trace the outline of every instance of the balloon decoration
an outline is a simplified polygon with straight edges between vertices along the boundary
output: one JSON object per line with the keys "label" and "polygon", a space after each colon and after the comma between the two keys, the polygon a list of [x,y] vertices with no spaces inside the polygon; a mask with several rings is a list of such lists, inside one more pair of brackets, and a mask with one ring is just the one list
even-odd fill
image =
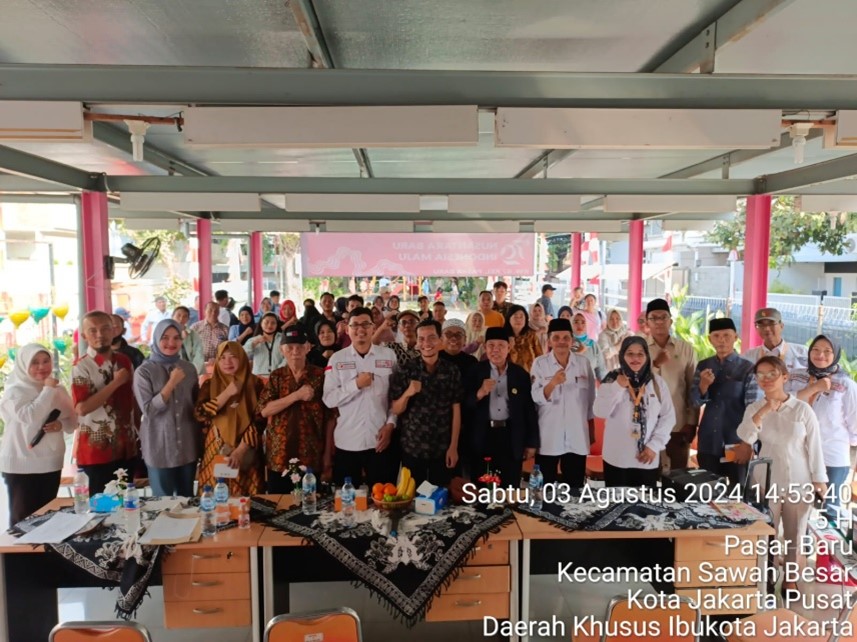
{"label": "balloon decoration", "polygon": [[31,307],[30,312],[32,317],[36,323],[40,322],[43,319],[51,312],[51,308],[47,307]]}
{"label": "balloon decoration", "polygon": [[5,364],[7,361],[7,356],[5,355],[0,355],[0,368],[2,368]]}
{"label": "balloon decoration", "polygon": [[16,329],[27,320],[31,316],[31,312],[28,310],[18,310],[10,313],[9,318],[14,324]]}
{"label": "balloon decoration", "polygon": [[51,310],[55,316],[62,320],[65,318],[69,311],[69,307],[68,303],[62,303],[56,304],[51,308]]}
{"label": "balloon decoration", "polygon": [[10,360],[15,361],[17,354],[17,348],[9,348],[7,352],[7,355]]}
{"label": "balloon decoration", "polygon": [[69,344],[69,343],[65,338],[60,337],[53,339],[53,345],[60,353],[65,352]]}

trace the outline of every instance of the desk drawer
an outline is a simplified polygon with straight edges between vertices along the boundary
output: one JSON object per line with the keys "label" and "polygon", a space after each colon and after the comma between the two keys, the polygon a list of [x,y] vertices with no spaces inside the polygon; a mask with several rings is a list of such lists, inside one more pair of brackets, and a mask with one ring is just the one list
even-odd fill
{"label": "desk drawer", "polygon": [[[713,588],[696,589],[692,588],[684,589],[676,589],[675,594],[685,596],[694,601],[699,600],[699,604],[702,615],[726,615],[749,614],[756,612],[757,602],[754,598],[758,592],[757,587],[745,587],[741,588],[725,588],[721,589]],[[741,600],[727,598],[720,607],[712,608],[705,602],[705,596],[710,594],[717,596],[719,589],[723,595],[734,596],[741,596]]]}
{"label": "desk drawer", "polygon": [[192,601],[225,600],[250,597],[250,573],[240,574],[236,573],[200,574],[172,574],[163,576],[164,602],[176,601],[183,602]]}
{"label": "desk drawer", "polygon": [[245,547],[237,547],[235,548],[203,548],[191,550],[178,550],[164,557],[162,564],[162,575],[178,574],[221,573],[249,573],[249,550]]}
{"label": "desk drawer", "polygon": [[756,559],[734,559],[732,560],[709,560],[705,568],[705,581],[703,581],[700,566],[704,562],[698,561],[677,562],[676,568],[687,568],[690,576],[689,581],[676,580],[675,588],[686,587],[748,586],[755,586],[755,582],[752,581],[754,573],[752,569],[756,567]]}
{"label": "desk drawer", "polygon": [[510,593],[510,568],[506,566],[465,566],[456,580],[445,590],[444,594],[456,595],[474,593]]}
{"label": "desk drawer", "polygon": [[435,598],[426,616],[426,621],[447,621],[480,620],[486,616],[492,616],[501,619],[508,619],[509,615],[510,599],[508,593],[483,594],[479,593],[467,593],[469,594],[452,595],[446,594]]}
{"label": "desk drawer", "polygon": [[214,628],[247,626],[251,625],[251,600],[227,600],[180,602],[164,602],[165,628]]}
{"label": "desk drawer", "polygon": [[742,553],[739,547],[731,547],[727,555],[725,548],[726,541],[725,534],[720,536],[700,537],[683,537],[675,539],[675,562],[683,561],[724,560],[756,559],[755,555],[747,555]]}
{"label": "desk drawer", "polygon": [[476,554],[468,563],[468,565],[477,566],[509,565],[509,541],[493,541],[489,540],[475,546]]}

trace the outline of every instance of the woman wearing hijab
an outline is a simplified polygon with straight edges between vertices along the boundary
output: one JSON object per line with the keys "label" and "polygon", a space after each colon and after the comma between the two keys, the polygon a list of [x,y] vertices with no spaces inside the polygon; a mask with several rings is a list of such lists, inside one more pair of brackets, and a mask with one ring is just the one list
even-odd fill
{"label": "woman wearing hijab", "polygon": [[314,299],[305,299],[303,303],[304,305],[304,313],[299,320],[299,324],[301,325],[308,337],[311,343],[315,343],[316,338],[313,332],[318,321],[323,317],[316,307]]}
{"label": "woman wearing hijab", "polygon": [[279,312],[281,324],[280,325],[280,329],[283,333],[288,328],[298,323],[295,304],[290,300],[285,300],[282,304]]}
{"label": "woman wearing hijab", "polygon": [[557,318],[562,318],[567,319],[571,322],[574,315],[574,311],[571,306],[561,306],[558,311]]}
{"label": "woman wearing hijab", "polygon": [[263,463],[258,451],[259,435],[254,420],[255,408],[263,387],[262,381],[252,374],[248,358],[242,347],[237,342],[223,342],[217,349],[213,377],[202,385],[195,411],[196,418],[203,424],[204,447],[198,478],[200,492],[205,484],[215,485],[214,467],[216,463],[226,463],[230,468],[238,469],[238,477],[227,480],[231,496],[248,496],[261,492],[264,487]]}
{"label": "woman wearing hijab", "polygon": [[572,351],[576,354],[583,356],[589,361],[596,378],[599,380],[604,377],[606,370],[601,352],[598,345],[587,333],[587,324],[585,316],[579,311],[573,315],[572,322],[573,338]]}
{"label": "woman wearing hijab", "polygon": [[[56,498],[59,488],[65,450],[64,432],[72,433],[76,426],[76,419],[71,398],[66,390],[53,376],[53,364],[51,356],[43,345],[29,344],[19,350],[12,372],[6,380],[5,387],[0,403],[0,415],[5,425],[3,438],[0,442],[0,468],[7,487],[10,515],[10,527]],[[44,435],[38,443],[30,449],[29,445],[43,429]],[[60,412],[50,420],[53,410]]]}
{"label": "woman wearing hijab", "polygon": [[[782,525],[785,563],[800,573],[805,560],[798,547],[806,533],[809,517],[813,507],[814,495],[825,496],[827,477],[818,419],[810,406],[784,390],[789,373],[785,363],[777,357],[765,356],[757,361],[754,368],[756,380],[765,397],[748,405],[737,433],[743,443],[735,448],[736,463],[745,463],[752,454],[752,445],[761,440],[760,458],[771,458],[771,484],[765,492],[774,491],[778,495],[770,503],[774,529],[778,534]],[[784,581],[782,587],[784,596],[796,590],[796,581]]]}
{"label": "woman wearing hijab", "polygon": [[151,356],[133,375],[133,393],[142,412],[139,436],[141,443],[142,457],[147,466],[153,496],[194,496],[193,488],[201,441],[200,425],[194,416],[194,409],[199,390],[196,367],[180,357],[183,341],[181,324],[171,319],[158,322],[153,335]]}
{"label": "woman wearing hijab", "polygon": [[484,345],[486,329],[484,323],[484,317],[481,312],[475,311],[468,315],[465,322],[466,336],[466,344],[462,350],[465,354],[470,354],[481,360],[484,353]]}
{"label": "woman wearing hijab", "polygon": [[284,358],[279,349],[282,335],[278,330],[278,321],[276,315],[272,313],[266,313],[260,321],[252,338],[245,342],[244,349],[252,363],[252,374],[267,377],[274,370],[284,364]]}
{"label": "woman wearing hijab", "polygon": [[535,332],[540,342],[543,355],[547,350],[547,335],[548,323],[546,317],[544,308],[541,303],[535,302],[530,308],[529,325],[530,329]]}
{"label": "woman wearing hijab", "polygon": [[268,313],[273,312],[273,305],[272,300],[268,297],[264,297],[260,303],[260,310],[253,316],[257,324],[264,315]]}
{"label": "woman wearing hijab", "polygon": [[511,362],[521,366],[529,373],[534,360],[543,353],[539,337],[529,326],[529,316],[525,308],[520,305],[511,305],[506,318],[506,328],[510,335],[511,348],[509,355]]}
{"label": "woman wearing hijab", "polygon": [[237,342],[243,345],[254,333],[256,326],[252,309],[250,306],[243,306],[239,309],[238,316],[238,323],[229,327],[228,340]]}
{"label": "woman wearing hijab", "polygon": [[594,414],[605,419],[603,454],[605,483],[608,487],[621,486],[656,486],[660,468],[659,453],[665,448],[675,421],[675,413],[669,389],[665,381],[651,371],[651,362],[646,341],[638,337],[628,337],[622,343],[619,355],[619,368],[608,374],[599,389],[594,404]]}
{"label": "woman wearing hijab", "polygon": [[829,490],[825,503],[825,511],[830,519],[835,520],[838,516],[840,501],[850,468],[850,444],[857,443],[857,385],[840,366],[841,348],[835,340],[825,335],[819,335],[810,344],[808,354],[808,368],[791,371],[785,389],[810,405],[819,422],[823,456],[829,483],[833,487]]}
{"label": "woman wearing hijab", "polygon": [[327,319],[323,319],[317,323],[315,330],[319,342],[312,349],[307,357],[307,361],[312,365],[322,368],[326,368],[329,359],[334,353],[340,349],[337,339],[336,328],[335,324]]}
{"label": "woman wearing hijab", "polygon": [[620,313],[615,309],[610,309],[608,313],[606,327],[601,333],[598,338],[598,345],[601,351],[602,357],[608,370],[614,370],[618,368],[619,361],[618,358],[619,350],[624,339],[631,334],[623,320]]}

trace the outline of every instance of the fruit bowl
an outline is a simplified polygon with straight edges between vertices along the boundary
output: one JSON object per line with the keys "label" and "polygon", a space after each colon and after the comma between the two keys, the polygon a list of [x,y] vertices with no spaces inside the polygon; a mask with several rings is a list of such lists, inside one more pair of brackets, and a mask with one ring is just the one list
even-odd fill
{"label": "fruit bowl", "polygon": [[379,501],[373,497],[373,502],[376,507],[382,510],[386,510],[390,511],[395,510],[404,510],[410,508],[414,500],[410,499],[393,501]]}

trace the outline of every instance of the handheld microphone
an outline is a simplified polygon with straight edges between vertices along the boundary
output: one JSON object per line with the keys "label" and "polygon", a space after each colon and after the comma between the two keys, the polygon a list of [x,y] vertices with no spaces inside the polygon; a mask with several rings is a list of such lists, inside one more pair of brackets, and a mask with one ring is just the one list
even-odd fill
{"label": "handheld microphone", "polygon": [[29,449],[34,448],[42,439],[46,433],[44,429],[45,426],[55,421],[59,418],[61,410],[57,409],[53,409],[50,413],[42,426],[29,444]]}

